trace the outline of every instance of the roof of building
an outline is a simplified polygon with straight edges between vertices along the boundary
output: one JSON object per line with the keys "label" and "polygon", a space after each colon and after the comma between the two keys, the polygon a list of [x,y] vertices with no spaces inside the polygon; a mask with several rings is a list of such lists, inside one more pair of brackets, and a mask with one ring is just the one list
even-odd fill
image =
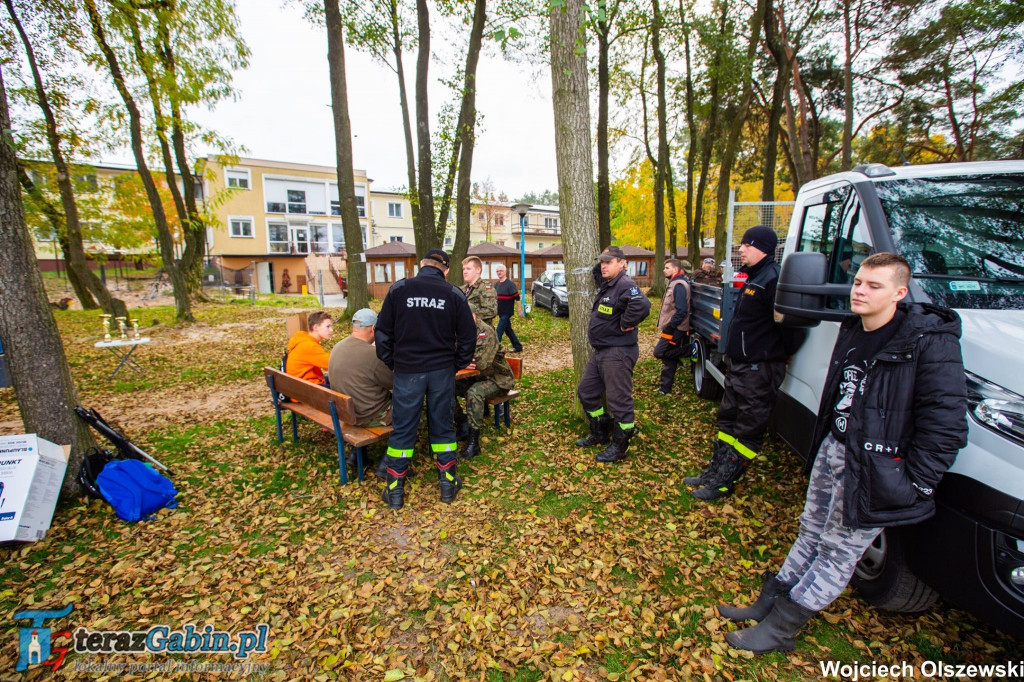
{"label": "roof of building", "polygon": [[519,256],[519,251],[511,247],[494,243],[484,242],[470,247],[467,252],[468,255],[475,256]]}
{"label": "roof of building", "polygon": [[526,253],[530,256],[562,256],[563,252],[561,243]]}
{"label": "roof of building", "polygon": [[[677,247],[675,257],[682,259],[688,257],[689,253],[688,247]],[[700,250],[700,256],[705,257],[714,256],[714,247],[702,247]],[[667,247],[665,251],[667,257],[671,252]]]}
{"label": "roof of building", "polygon": [[632,257],[642,257],[655,256],[654,252],[643,248],[631,245],[619,245],[619,247],[627,258]]}
{"label": "roof of building", "polygon": [[416,251],[415,246],[409,243],[398,241],[393,241],[374,247],[365,250],[364,253],[367,258],[406,257],[411,256],[415,256]]}

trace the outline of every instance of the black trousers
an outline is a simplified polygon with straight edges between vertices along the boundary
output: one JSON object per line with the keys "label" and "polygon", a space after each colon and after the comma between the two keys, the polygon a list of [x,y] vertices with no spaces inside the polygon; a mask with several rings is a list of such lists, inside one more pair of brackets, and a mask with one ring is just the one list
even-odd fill
{"label": "black trousers", "polygon": [[585,369],[577,390],[578,397],[583,408],[590,414],[602,407],[600,395],[605,394],[609,412],[615,421],[622,424],[632,424],[635,420],[635,408],[633,398],[633,370],[639,356],[638,345],[596,349]]}
{"label": "black trousers", "polygon": [[721,402],[717,420],[719,430],[718,438],[732,445],[747,458],[752,459],[760,452],[779,388],[785,376],[786,362],[739,363],[730,361],[725,377],[724,395]]}
{"label": "black trousers", "polygon": [[679,336],[679,340],[660,337],[653,351],[653,356],[662,361],[662,368],[660,378],[660,389],[665,392],[670,392],[673,387],[676,373],[679,365],[683,359],[690,357],[690,347],[688,341],[689,336],[684,334]]}

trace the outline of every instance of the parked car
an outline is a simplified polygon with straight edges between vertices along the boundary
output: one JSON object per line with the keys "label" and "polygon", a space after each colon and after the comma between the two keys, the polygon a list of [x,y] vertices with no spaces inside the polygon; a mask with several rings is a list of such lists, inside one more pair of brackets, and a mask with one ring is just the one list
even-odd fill
{"label": "parked car", "polygon": [[[913,271],[907,302],[931,302],[956,310],[962,321],[961,345],[968,389],[969,441],[936,489],[937,516],[918,525],[887,529],[865,553],[852,582],[868,602],[893,611],[914,612],[928,608],[938,596],[987,620],[1014,636],[1024,636],[1024,365],[1020,352],[1024,331],[1024,161],[1009,161],[897,167],[874,164],[813,181],[800,188],[788,231],[775,304],[776,317],[786,326],[807,328],[807,337],[788,365],[773,417],[773,432],[802,458],[814,456],[810,439],[840,321],[848,314],[852,276],[863,259],[875,252],[897,252],[907,259]],[[723,393],[725,336],[738,289],[730,280],[723,286],[693,284],[694,386],[699,396],[713,400]]]}
{"label": "parked car", "polygon": [[558,316],[568,313],[567,292],[565,273],[560,269],[547,269],[532,284],[531,289],[532,303],[534,307],[547,307],[551,312],[552,316]]}

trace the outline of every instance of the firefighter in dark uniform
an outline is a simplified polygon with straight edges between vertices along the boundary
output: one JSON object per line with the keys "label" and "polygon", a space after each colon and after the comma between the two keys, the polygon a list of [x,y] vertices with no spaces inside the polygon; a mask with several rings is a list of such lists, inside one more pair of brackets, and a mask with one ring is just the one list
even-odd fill
{"label": "firefighter in dark uniform", "polygon": [[[589,341],[594,351],[577,388],[578,397],[589,419],[590,434],[576,442],[581,448],[612,442],[595,458],[600,462],[614,462],[625,458],[629,442],[636,430],[632,390],[633,370],[639,354],[637,326],[649,315],[650,302],[633,280],[625,274],[626,260],[620,247],[611,246],[600,255],[601,285],[593,305],[588,331]],[[602,408],[601,397],[604,393],[610,415]]]}
{"label": "firefighter in dark uniform", "polygon": [[452,417],[455,398],[455,373],[472,363],[476,341],[476,327],[464,294],[459,288],[445,281],[450,263],[448,253],[433,248],[423,257],[418,275],[395,282],[385,297],[375,330],[376,355],[394,372],[392,432],[386,456],[387,472],[383,499],[392,509],[401,509],[404,501],[404,484],[417,436],[424,397],[427,401],[429,442],[437,463],[441,498],[446,503],[453,502],[462,483],[457,473],[457,445]]}
{"label": "firefighter in dark uniform", "polygon": [[686,478],[685,484],[698,487],[690,493],[697,499],[711,500],[730,495],[736,482],[760,451],[779,389],[785,375],[788,353],[786,333],[774,320],[774,303],[779,267],[774,257],[778,239],[774,231],[759,224],[745,231],[739,250],[742,266],[740,271],[748,275],[738,299],[727,331],[725,388],[717,419],[718,431],[709,465],[697,476]]}
{"label": "firefighter in dark uniform", "polygon": [[464,414],[456,402],[456,424],[465,421],[468,426],[468,437],[464,446],[459,455],[459,459],[469,459],[480,454],[480,435],[486,403],[492,398],[505,394],[515,386],[515,379],[511,368],[505,359],[505,355],[494,329],[474,314],[476,320],[477,340],[473,363],[468,367],[481,372],[478,376],[456,382],[456,395],[465,399],[466,409]]}

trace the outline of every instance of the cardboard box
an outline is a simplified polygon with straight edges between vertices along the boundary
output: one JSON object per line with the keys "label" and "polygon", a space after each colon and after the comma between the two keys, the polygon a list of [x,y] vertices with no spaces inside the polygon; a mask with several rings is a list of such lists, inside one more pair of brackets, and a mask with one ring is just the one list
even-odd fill
{"label": "cardboard box", "polygon": [[287,338],[289,339],[298,331],[308,331],[308,314],[297,314],[286,317],[286,322]]}
{"label": "cardboard box", "polygon": [[69,446],[59,446],[39,437],[35,434],[0,436],[0,542],[13,541],[35,541],[43,538],[50,525],[68,463]]}

